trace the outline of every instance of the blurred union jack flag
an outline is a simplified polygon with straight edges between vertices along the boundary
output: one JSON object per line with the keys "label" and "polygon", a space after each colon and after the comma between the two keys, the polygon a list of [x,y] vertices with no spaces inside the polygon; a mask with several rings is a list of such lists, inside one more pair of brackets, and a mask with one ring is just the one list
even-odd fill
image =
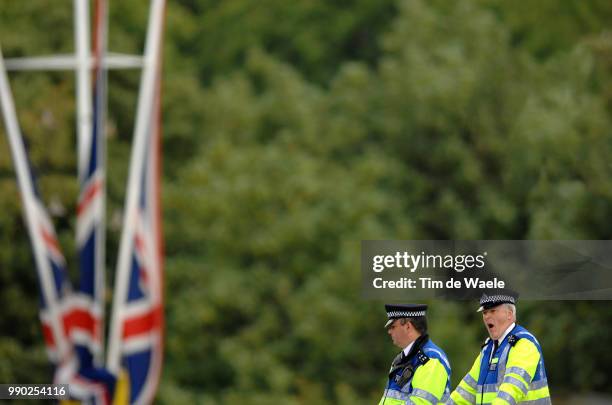
{"label": "blurred union jack flag", "polygon": [[83,134],[83,147],[80,151],[79,168],[80,192],[77,207],[77,239],[80,275],[78,290],[72,295],[72,311],[75,321],[69,336],[74,349],[75,356],[67,366],[65,380],[69,381],[71,395],[85,403],[98,404],[110,404],[115,390],[116,377],[102,367],[104,335],[105,235],[105,196],[104,133],[106,86],[106,75],[103,68],[106,46],[107,16],[107,2],[103,0],[95,1],[93,49],[94,59],[91,134]]}
{"label": "blurred union jack flag", "polygon": [[66,271],[64,258],[51,220],[36,190],[36,179],[32,176],[32,189],[31,200],[23,202],[29,206],[33,215],[33,221],[29,228],[30,238],[35,249],[35,256],[40,284],[40,308],[39,312],[45,344],[48,356],[52,363],[57,366],[67,359],[70,355],[70,349],[68,337],[71,326],[76,323],[75,317],[71,315],[70,305],[71,287]]}
{"label": "blurred union jack flag", "polygon": [[105,370],[88,365],[86,373],[82,373],[83,368],[78,351],[73,343],[74,337],[83,335],[82,331],[95,330],[90,315],[83,307],[74,293],[66,269],[66,263],[51,219],[37,189],[37,181],[28,162],[23,140],[15,142],[19,150],[14,154],[22,157],[24,164],[23,176],[19,176],[19,182],[25,213],[28,230],[32,244],[39,278],[40,300],[40,316],[45,344],[48,356],[55,369],[53,382],[70,384],[70,397],[87,403],[98,404],[109,404],[114,387],[115,378]]}

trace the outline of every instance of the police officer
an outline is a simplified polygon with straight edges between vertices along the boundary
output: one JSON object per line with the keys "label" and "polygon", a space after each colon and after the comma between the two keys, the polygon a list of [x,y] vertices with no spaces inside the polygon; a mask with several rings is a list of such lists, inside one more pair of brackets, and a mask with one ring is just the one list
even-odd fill
{"label": "police officer", "polygon": [[388,320],[385,326],[394,344],[403,350],[393,360],[389,373],[387,386],[378,405],[403,405],[408,404],[429,405],[443,403],[448,399],[450,391],[450,377],[451,369],[446,354],[430,340],[427,334],[426,305],[414,304],[405,305],[385,305]]}
{"label": "police officer", "polygon": [[498,289],[482,295],[478,312],[482,312],[484,324],[490,336],[485,342],[471,369],[452,393],[447,404],[482,404],[503,405],[523,403],[538,405],[551,404],[542,351],[539,342],[531,333],[521,326],[516,324],[516,293],[506,289]]}

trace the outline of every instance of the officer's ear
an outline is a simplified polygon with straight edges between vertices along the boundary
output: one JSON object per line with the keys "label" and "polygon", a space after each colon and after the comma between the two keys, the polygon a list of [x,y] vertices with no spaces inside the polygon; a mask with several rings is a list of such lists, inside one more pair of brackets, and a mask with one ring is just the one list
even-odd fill
{"label": "officer's ear", "polygon": [[510,306],[507,305],[506,307],[507,315],[507,320],[510,321],[512,320],[514,313]]}
{"label": "officer's ear", "polygon": [[407,328],[406,328],[409,332],[411,329],[414,330],[414,326],[410,320],[409,319],[405,319],[404,321]]}

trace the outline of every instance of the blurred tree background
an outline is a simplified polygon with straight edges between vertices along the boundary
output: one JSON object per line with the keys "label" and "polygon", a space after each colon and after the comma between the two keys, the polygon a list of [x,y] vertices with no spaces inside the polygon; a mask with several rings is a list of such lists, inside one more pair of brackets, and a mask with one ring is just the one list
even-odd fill
{"label": "blurred tree background", "polygon": [[[379,0],[306,1],[176,0],[168,3],[164,51],[164,154],[163,209],[166,252],[166,355],[158,403],[333,404],[375,404],[381,395],[388,366],[395,351],[383,328],[385,316],[381,302],[366,302],[360,298],[360,241],[366,239],[612,239],[608,221],[612,216],[612,31],[612,3],[603,0],[555,2]],[[74,76],[70,72],[10,74],[20,121],[72,273],[76,278],[74,237],[77,191],[75,147]],[[46,382],[50,379],[37,312],[37,280],[6,138],[2,132],[0,152],[0,382]],[[554,399],[585,392],[612,393],[612,353],[607,349],[612,333],[612,312],[609,302],[521,302],[518,319],[542,342]],[[52,0],[0,1],[0,41],[5,58],[73,51],[72,2]],[[123,71],[109,73],[108,259],[109,283],[115,265],[139,74]],[[471,303],[430,302],[430,333],[452,360],[454,386],[467,370],[486,334]],[[146,2],[110,2],[110,45],[112,51],[135,53],[142,51],[148,8]]]}

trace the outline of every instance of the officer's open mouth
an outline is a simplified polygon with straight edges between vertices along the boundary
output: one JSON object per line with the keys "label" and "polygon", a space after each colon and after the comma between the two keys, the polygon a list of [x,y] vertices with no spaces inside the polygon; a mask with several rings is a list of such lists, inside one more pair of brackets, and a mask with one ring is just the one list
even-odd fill
{"label": "officer's open mouth", "polygon": [[495,326],[491,323],[488,323],[487,325],[489,329],[493,328]]}

